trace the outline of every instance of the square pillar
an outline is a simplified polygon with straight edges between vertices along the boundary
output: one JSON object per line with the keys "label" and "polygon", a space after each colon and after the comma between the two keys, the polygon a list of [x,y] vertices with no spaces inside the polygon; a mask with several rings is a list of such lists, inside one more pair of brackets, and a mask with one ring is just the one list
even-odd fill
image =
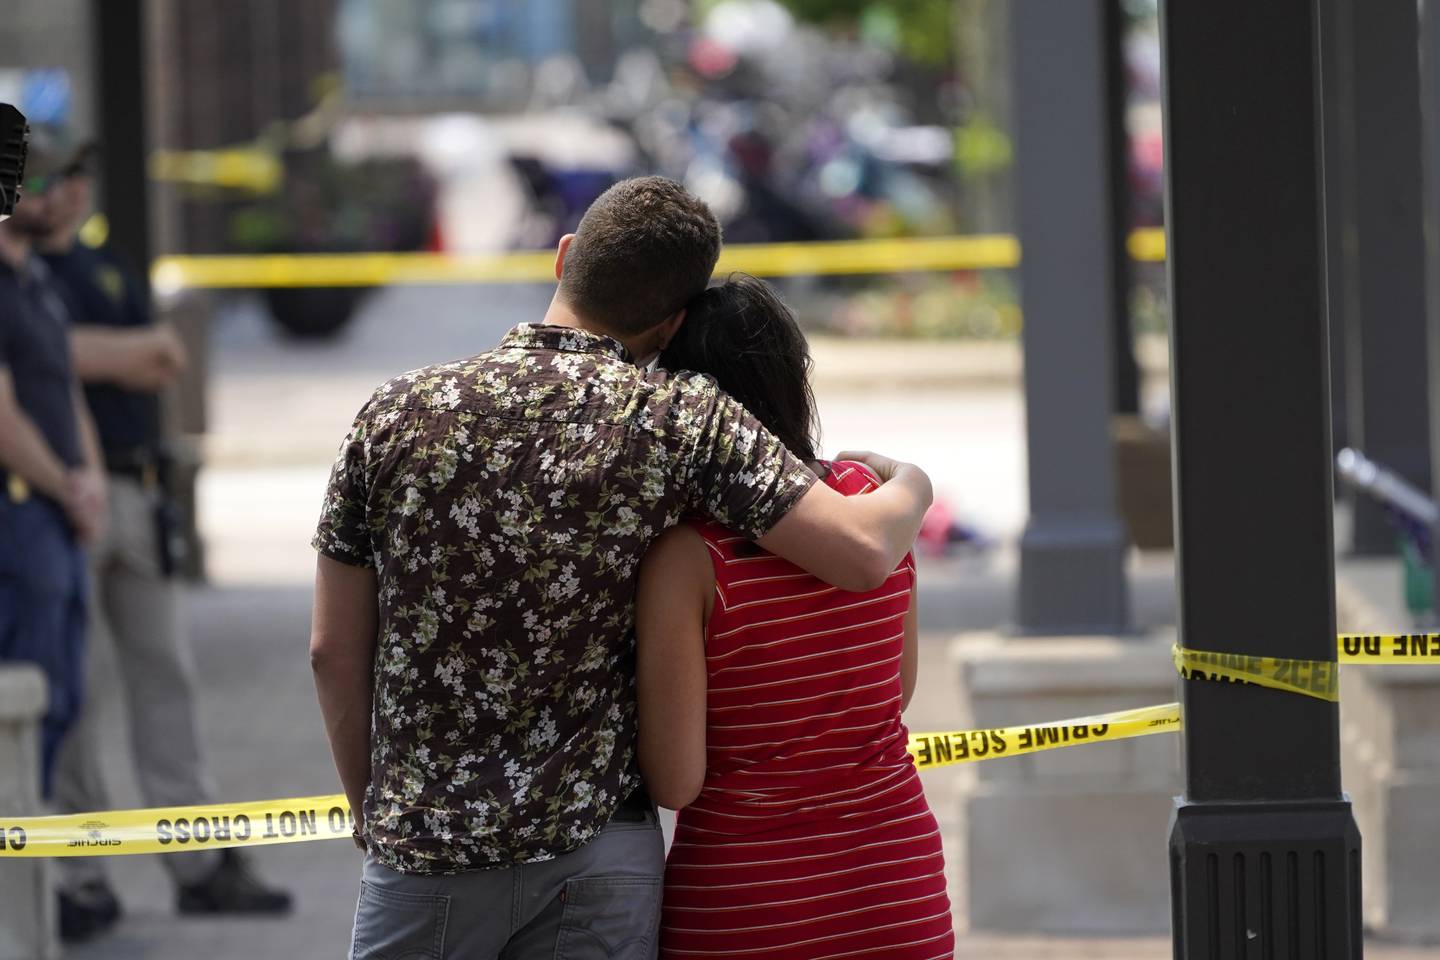
{"label": "square pillar", "polygon": [[[1152,736],[1055,750],[970,766],[959,789],[963,911],[971,928],[1012,933],[1113,936],[1164,932],[1169,918],[1166,860],[1155,848],[1155,838],[1164,831],[1180,781],[1178,737]],[[1172,698],[1175,674],[1170,655],[1171,636],[1141,642],[1105,637],[1034,638],[1008,641],[996,635],[971,634],[955,640],[951,654],[960,683],[958,725],[975,729],[1040,723],[1162,703]]]}
{"label": "square pillar", "polygon": [[1115,317],[1124,304],[1119,294],[1112,170],[1116,161],[1107,68],[1107,32],[1115,26],[1114,0],[1012,0],[1020,238],[1030,517],[1021,539],[1017,630],[1025,634],[1111,634],[1128,629],[1128,598],[1124,564],[1129,544],[1118,512],[1109,421],[1114,408]]}
{"label": "square pillar", "polygon": [[[1327,223],[1327,249],[1330,316],[1344,383],[1343,431],[1347,443],[1424,490],[1429,488],[1431,472],[1429,391],[1426,355],[1427,301],[1422,192],[1422,142],[1419,15],[1416,3],[1358,3],[1354,0],[1320,0]],[[1391,555],[1395,550],[1398,532],[1380,505],[1361,490],[1347,490],[1354,517],[1350,548],[1356,555]]]}

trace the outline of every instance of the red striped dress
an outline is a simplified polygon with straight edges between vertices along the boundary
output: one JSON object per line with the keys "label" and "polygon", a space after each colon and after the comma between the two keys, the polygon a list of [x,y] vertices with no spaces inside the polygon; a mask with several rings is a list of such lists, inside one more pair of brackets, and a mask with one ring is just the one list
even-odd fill
{"label": "red striped dress", "polygon": [[[881,588],[864,594],[839,591],[716,524],[696,524],[714,560],[716,588],[706,639],[708,676],[706,781],[699,797],[679,814],[666,872],[660,957],[749,960],[839,960],[843,958],[942,960],[953,956],[953,937],[939,831],[906,748],[907,732],[901,720],[903,623],[914,581],[913,559],[907,558]],[[824,482],[848,496],[875,489],[873,477],[859,464],[837,463]]]}

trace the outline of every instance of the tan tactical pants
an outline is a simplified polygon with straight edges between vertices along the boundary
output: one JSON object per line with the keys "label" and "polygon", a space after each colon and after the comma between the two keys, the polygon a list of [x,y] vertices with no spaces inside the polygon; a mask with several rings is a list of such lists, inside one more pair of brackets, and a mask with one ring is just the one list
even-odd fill
{"label": "tan tactical pants", "polygon": [[[102,722],[95,704],[121,690],[127,705],[129,740],[136,778],[146,807],[214,803],[214,789],[201,757],[195,707],[195,672],[193,657],[181,623],[178,584],[161,573],[153,497],[139,482],[111,475],[109,487],[109,516],[104,540],[92,557],[93,587],[87,657],[87,698],[79,719],[61,747],[55,771],[53,801],[60,813],[100,811],[115,808],[104,776]],[[161,857],[177,882],[187,884],[200,880],[218,864],[218,850]],[[104,877],[104,858],[61,858],[62,883],[70,888]]]}

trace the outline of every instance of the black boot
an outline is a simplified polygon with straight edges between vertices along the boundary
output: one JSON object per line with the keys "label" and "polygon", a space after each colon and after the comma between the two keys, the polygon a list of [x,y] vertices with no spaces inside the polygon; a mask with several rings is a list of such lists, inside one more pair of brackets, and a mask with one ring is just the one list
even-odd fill
{"label": "black boot", "polygon": [[58,892],[60,938],[65,942],[71,943],[86,941],[106,931],[118,921],[122,912],[117,897],[104,880],[93,880],[75,888]]}
{"label": "black boot", "polygon": [[228,848],[221,851],[221,861],[214,871],[198,883],[178,887],[177,908],[181,914],[279,914],[289,912],[292,904],[291,895],[286,891],[266,886],[252,871],[238,850]]}

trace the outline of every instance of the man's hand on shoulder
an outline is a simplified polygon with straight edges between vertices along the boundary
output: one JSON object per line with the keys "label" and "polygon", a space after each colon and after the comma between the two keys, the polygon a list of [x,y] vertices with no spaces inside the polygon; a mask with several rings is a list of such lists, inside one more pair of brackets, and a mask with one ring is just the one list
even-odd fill
{"label": "man's hand on shoulder", "polygon": [[835,458],[840,461],[855,461],[863,464],[871,470],[883,485],[896,481],[903,483],[919,501],[923,501],[923,509],[928,509],[933,500],[933,487],[927,474],[919,467],[913,464],[893,459],[871,451],[843,451]]}
{"label": "man's hand on shoulder", "polygon": [[839,461],[852,461],[862,463],[871,470],[882,483],[891,481],[903,467],[910,466],[902,462],[871,451],[855,450],[847,450],[838,454],[835,459]]}
{"label": "man's hand on shoulder", "polygon": [[930,479],[919,467],[867,452],[847,451],[835,459],[860,462],[877,474],[883,485],[866,496],[846,497],[823,484],[816,484],[759,542],[761,546],[843,590],[867,591],[880,586],[909,552],[933,497]]}

